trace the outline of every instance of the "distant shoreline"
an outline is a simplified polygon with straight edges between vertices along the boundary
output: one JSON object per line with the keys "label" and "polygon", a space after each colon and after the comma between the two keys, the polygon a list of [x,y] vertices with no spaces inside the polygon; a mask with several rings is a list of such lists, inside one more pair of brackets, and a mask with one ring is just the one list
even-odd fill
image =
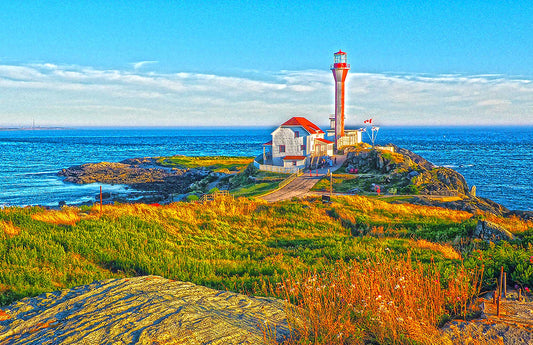
{"label": "distant shoreline", "polygon": [[63,130],[66,128],[62,127],[0,127],[0,131],[18,131],[22,130],[26,131],[41,130]]}

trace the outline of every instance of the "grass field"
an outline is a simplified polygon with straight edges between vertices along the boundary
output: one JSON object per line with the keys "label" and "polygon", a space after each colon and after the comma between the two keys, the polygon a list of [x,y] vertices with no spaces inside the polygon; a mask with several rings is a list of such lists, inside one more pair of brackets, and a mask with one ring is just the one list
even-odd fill
{"label": "grass field", "polygon": [[[389,203],[356,195],[355,197],[334,197],[332,203],[324,204],[317,198],[268,204],[262,201],[246,198],[226,199],[206,204],[192,203],[176,203],[164,206],[153,206],[141,204],[105,205],[101,214],[98,207],[66,207],[60,210],[46,210],[40,207],[0,209],[0,304],[4,305],[24,297],[89,283],[99,279],[153,274],[176,280],[188,281],[219,289],[278,296],[292,300],[311,318],[313,327],[300,329],[303,338],[298,342],[351,344],[370,339],[382,343],[422,343],[421,335],[436,335],[436,327],[444,320],[465,313],[470,300],[478,290],[492,288],[500,265],[504,266],[514,284],[533,287],[533,224],[515,218],[507,219],[486,215],[473,216],[469,213],[433,207]],[[469,237],[479,217],[499,223],[515,233],[518,239],[512,243],[489,244]],[[336,326],[351,330],[350,337],[331,333]],[[425,324],[421,325],[416,309],[421,309]],[[483,286],[478,276],[483,266],[484,270]],[[417,299],[407,301],[402,294],[407,293]]]}

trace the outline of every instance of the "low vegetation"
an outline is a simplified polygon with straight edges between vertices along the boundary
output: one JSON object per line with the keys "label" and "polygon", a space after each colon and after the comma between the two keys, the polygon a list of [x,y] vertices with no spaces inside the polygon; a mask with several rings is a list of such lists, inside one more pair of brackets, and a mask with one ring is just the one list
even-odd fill
{"label": "low vegetation", "polygon": [[[0,209],[0,304],[4,305],[21,298],[88,283],[100,279],[152,274],[172,279],[192,282],[215,288],[250,293],[265,293],[289,299],[299,307],[295,309],[308,323],[294,325],[302,337],[293,341],[305,344],[347,344],[371,341],[382,343],[423,343],[424,335],[435,340],[437,326],[447,319],[468,314],[471,299],[478,292],[493,288],[499,267],[504,265],[513,283],[530,289],[533,284],[533,223],[492,216],[491,220],[513,231],[517,238],[514,242],[488,243],[470,238],[478,218],[490,216],[432,207],[390,203],[362,196],[333,198],[332,203],[324,204],[317,198],[269,204],[263,201],[246,198],[225,198],[209,203],[176,203],[164,206],[140,204],[110,205],[87,207],[65,207],[60,210],[47,210],[40,207]],[[480,273],[484,268],[484,278],[481,286]]]}
{"label": "low vegetation", "polygon": [[200,156],[191,156],[175,155],[177,156],[166,157],[162,157],[157,160],[157,163],[163,166],[181,168],[179,169],[190,168],[207,168],[219,172],[234,172],[244,170],[254,159],[250,157],[211,156],[204,157]]}

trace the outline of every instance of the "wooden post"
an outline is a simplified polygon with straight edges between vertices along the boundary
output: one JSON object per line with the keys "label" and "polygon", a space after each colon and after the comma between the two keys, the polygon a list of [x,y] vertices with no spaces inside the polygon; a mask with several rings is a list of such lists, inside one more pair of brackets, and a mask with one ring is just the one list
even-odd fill
{"label": "wooden post", "polygon": [[502,296],[503,290],[503,282],[504,268],[505,267],[501,266],[500,276],[499,283],[499,292],[498,296]]}
{"label": "wooden post", "polygon": [[330,176],[330,199],[331,201],[332,193],[332,171],[331,173],[329,169],[328,168],[328,173]]}
{"label": "wooden post", "polygon": [[494,292],[493,297],[493,304],[496,304],[496,298],[498,289],[497,288]]}
{"label": "wooden post", "polygon": [[500,295],[498,295],[497,298],[497,316],[500,317]]}
{"label": "wooden post", "polygon": [[506,299],[507,291],[507,279],[506,281],[507,276],[506,272],[504,272],[503,281],[503,298]]}
{"label": "wooden post", "polygon": [[100,215],[102,212],[103,197],[102,194],[102,186],[100,186]]}

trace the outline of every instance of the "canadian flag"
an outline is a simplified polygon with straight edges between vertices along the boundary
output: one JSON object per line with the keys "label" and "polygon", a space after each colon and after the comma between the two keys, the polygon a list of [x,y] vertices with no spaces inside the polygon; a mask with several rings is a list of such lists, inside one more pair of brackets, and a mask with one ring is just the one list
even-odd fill
{"label": "canadian flag", "polygon": [[371,124],[372,122],[372,117],[371,119],[365,120],[364,123],[367,124],[365,123]]}

